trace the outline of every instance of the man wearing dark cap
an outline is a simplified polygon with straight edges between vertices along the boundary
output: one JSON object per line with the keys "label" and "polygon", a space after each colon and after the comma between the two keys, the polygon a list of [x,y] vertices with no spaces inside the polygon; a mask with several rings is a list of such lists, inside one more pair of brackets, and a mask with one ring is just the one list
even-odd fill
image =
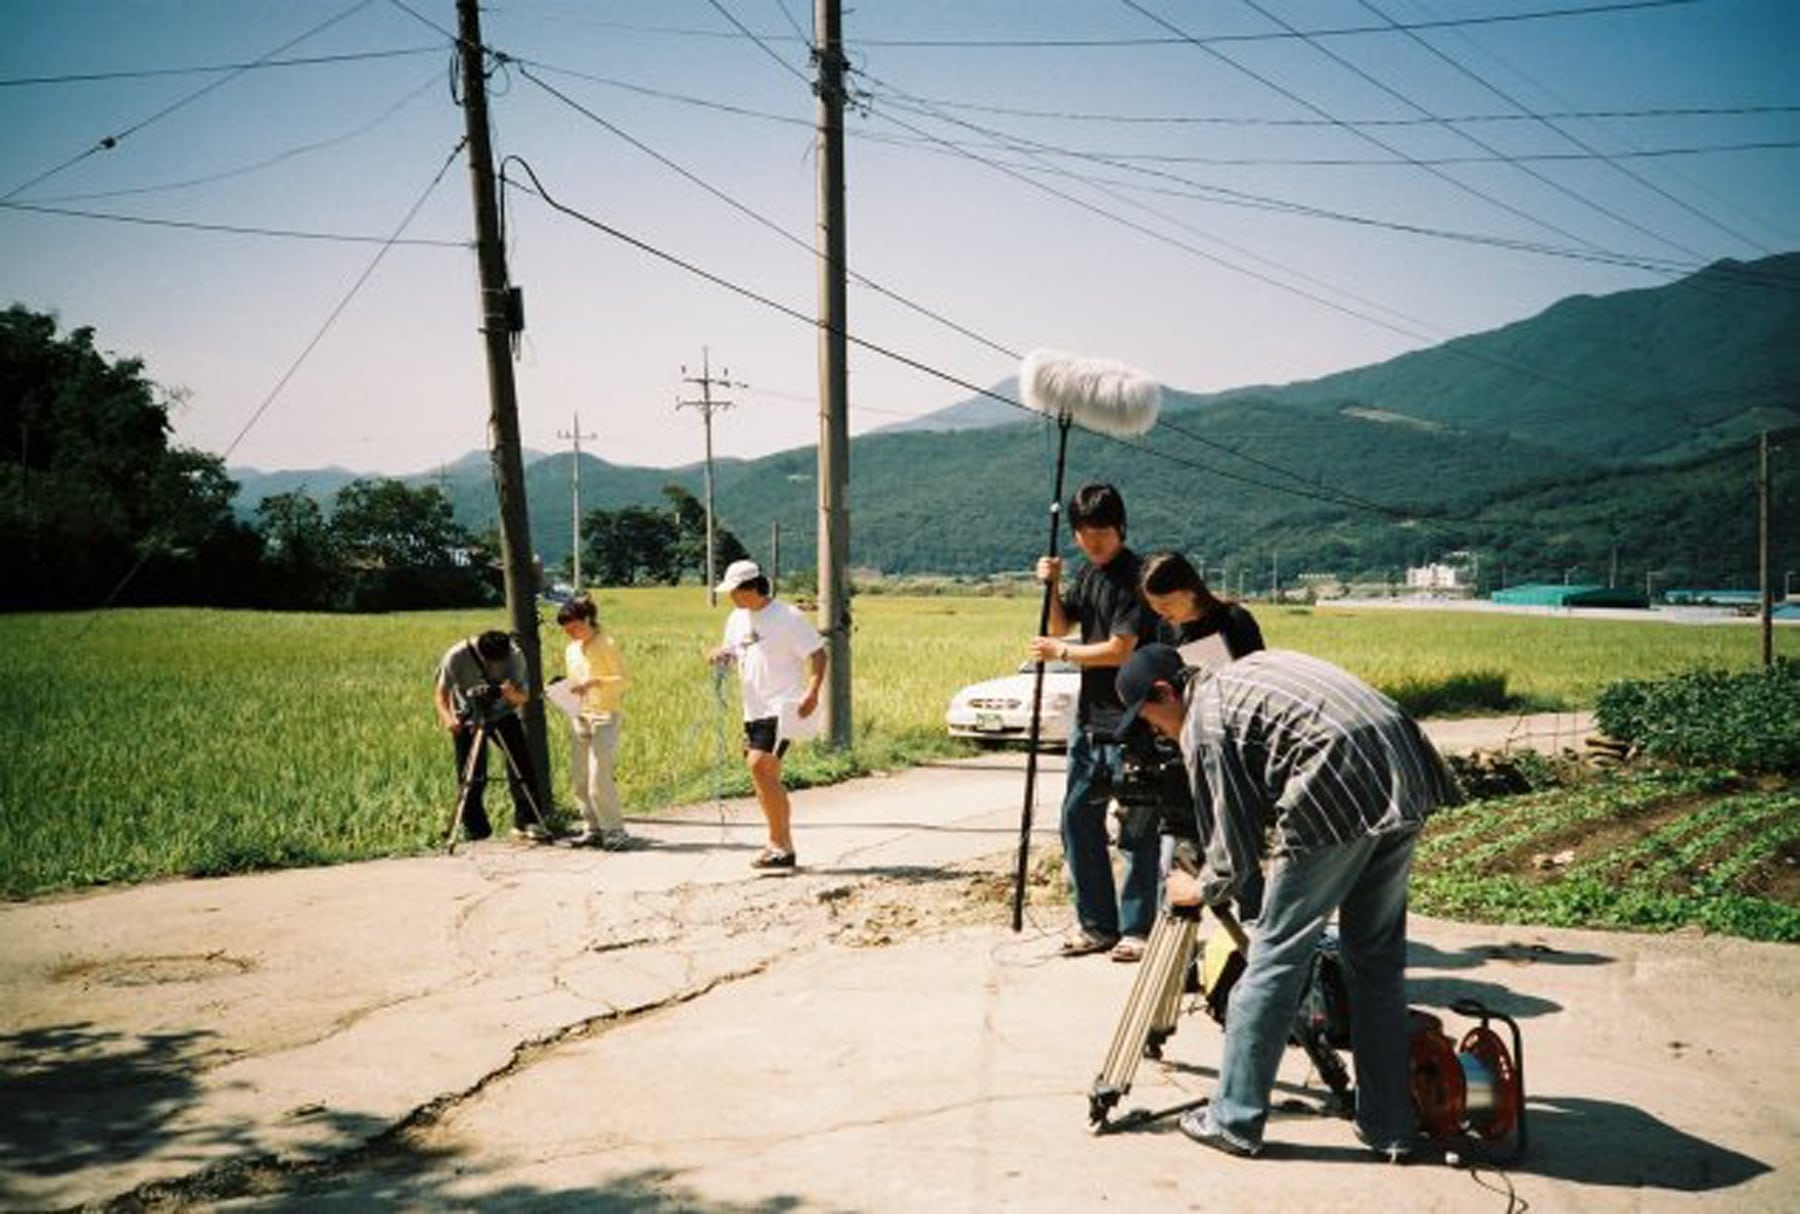
{"label": "man wearing dark cap", "polygon": [[1116,687],[1126,708],[1120,736],[1140,721],[1180,743],[1192,783],[1203,862],[1199,877],[1170,873],[1170,902],[1220,904],[1232,897],[1270,853],[1258,920],[1251,926],[1247,966],[1231,994],[1218,1084],[1209,1103],[1181,1118],[1187,1136],[1230,1155],[1252,1156],[1260,1153],[1274,1081],[1321,933],[1334,912],[1348,987],[1357,1088],[1356,1133],[1375,1152],[1398,1161],[1417,1134],[1409,1094],[1404,980],[1407,890],[1415,842],[1426,815],[1461,798],[1448,769],[1416,724],[1388,698],[1330,663],[1292,651],[1268,650],[1247,655],[1210,673],[1189,670],[1175,649],[1154,644],[1139,649],[1121,669]]}

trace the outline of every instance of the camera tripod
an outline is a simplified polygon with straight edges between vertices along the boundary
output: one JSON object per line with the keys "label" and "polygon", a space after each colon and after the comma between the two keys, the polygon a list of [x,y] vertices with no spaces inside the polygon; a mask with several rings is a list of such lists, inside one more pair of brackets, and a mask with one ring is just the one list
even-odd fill
{"label": "camera tripod", "polygon": [[[1454,1013],[1480,1021],[1457,1042],[1444,1032],[1441,1018],[1417,1008],[1408,1008],[1409,1087],[1420,1133],[1435,1144],[1474,1153],[1471,1158],[1496,1166],[1516,1160],[1526,1148],[1527,1132],[1523,1042],[1516,1021],[1470,997],[1451,1003]],[[1141,966],[1100,1073],[1088,1095],[1090,1128],[1097,1134],[1138,1126],[1200,1106],[1200,1099],[1157,1110],[1134,1109],[1114,1122],[1107,1119],[1129,1089],[1140,1057],[1160,1058],[1163,1045],[1174,1032],[1183,991],[1197,990],[1212,1018],[1223,1026],[1229,994],[1246,965],[1247,939],[1229,909],[1210,908],[1226,939],[1208,937],[1197,982],[1187,980],[1196,958],[1200,907],[1168,907],[1155,924]],[[1288,1043],[1299,1046],[1329,1089],[1324,1111],[1342,1118],[1354,1115],[1354,1096],[1350,1076],[1336,1049],[1347,1039],[1350,1010],[1337,967],[1335,945],[1320,943],[1307,991],[1293,1022]],[[1496,1021],[1509,1031],[1510,1045],[1492,1026]]]}
{"label": "camera tripod", "polygon": [[523,791],[528,807],[548,840],[556,835],[546,819],[538,802],[533,786],[503,735],[492,728],[492,722],[484,720],[477,722],[464,722],[465,727],[472,728],[473,736],[467,758],[459,778],[458,793],[446,836],[446,854],[454,853],[458,828],[463,822],[469,796],[475,782],[477,770],[485,755],[487,743],[491,736],[503,756],[507,772]]}
{"label": "camera tripod", "polygon": [[[1089,1123],[1095,1134],[1135,1127],[1198,1107],[1204,1100],[1193,1100],[1158,1110],[1134,1109],[1118,1120],[1108,1122],[1114,1107],[1129,1092],[1140,1058],[1161,1058],[1163,1044],[1174,1034],[1183,993],[1189,989],[1188,975],[1196,963],[1200,906],[1168,906],[1162,911],[1153,927],[1142,962],[1101,1069],[1089,1093]],[[1230,944],[1228,950],[1208,942],[1205,968],[1195,985],[1214,1018],[1223,1024],[1226,1000],[1244,965],[1249,942],[1232,912],[1222,906],[1208,908]],[[1350,1075],[1329,1040],[1327,1026],[1303,1011],[1296,1019],[1289,1043],[1299,1045],[1330,1089],[1327,1110],[1338,1116],[1349,1116],[1354,1107]]]}

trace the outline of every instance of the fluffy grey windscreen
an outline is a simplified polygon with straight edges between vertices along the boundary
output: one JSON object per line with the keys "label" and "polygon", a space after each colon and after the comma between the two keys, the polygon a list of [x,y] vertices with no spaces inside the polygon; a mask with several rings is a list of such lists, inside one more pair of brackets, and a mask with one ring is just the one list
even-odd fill
{"label": "fluffy grey windscreen", "polygon": [[1161,405],[1161,385],[1138,370],[1115,361],[1040,349],[1028,354],[1021,365],[1020,382],[1024,405],[1059,420],[1065,417],[1083,428],[1117,436],[1133,436],[1147,432],[1155,422]]}

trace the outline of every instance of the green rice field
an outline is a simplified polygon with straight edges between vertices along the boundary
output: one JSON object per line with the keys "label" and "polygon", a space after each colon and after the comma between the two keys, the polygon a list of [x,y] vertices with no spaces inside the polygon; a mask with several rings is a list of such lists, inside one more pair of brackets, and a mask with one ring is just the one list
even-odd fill
{"label": "green rice field", "polygon": [[[0,640],[12,656],[16,705],[0,725],[0,894],[15,897],[74,887],[422,852],[442,841],[455,787],[448,741],[436,727],[429,689],[444,648],[475,630],[506,624],[499,611],[343,616],[168,609],[0,616]],[[1257,613],[1270,645],[1311,651],[1356,671],[1422,713],[1586,706],[1608,681],[1707,666],[1740,670],[1759,660],[1757,629],[1409,610],[1262,607]],[[787,765],[794,783],[818,783],[963,750],[943,736],[942,711],[958,686],[1014,668],[1038,616],[1036,598],[859,595],[854,608],[855,747],[842,753],[804,746]],[[749,792],[738,757],[736,682],[715,683],[700,654],[716,640],[726,612],[688,587],[600,592],[601,614],[632,669],[619,764],[620,788],[631,813]],[[547,619],[542,632],[547,674],[560,673],[563,636]],[[562,788],[567,760],[559,716],[551,714],[553,780]],[[1800,655],[1800,636],[1790,629],[1778,637],[1780,652]],[[488,807],[504,823],[505,793],[493,788]]]}

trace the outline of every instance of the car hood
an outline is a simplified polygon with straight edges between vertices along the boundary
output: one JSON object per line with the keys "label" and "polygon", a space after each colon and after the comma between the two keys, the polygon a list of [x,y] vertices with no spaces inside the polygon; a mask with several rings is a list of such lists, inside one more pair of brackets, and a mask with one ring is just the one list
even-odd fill
{"label": "car hood", "polygon": [[[1036,676],[1016,674],[974,684],[961,689],[955,697],[960,700],[968,700],[978,698],[1013,698],[1027,703],[1031,700]],[[1068,692],[1069,676],[1047,675],[1045,682],[1044,693],[1046,700],[1055,695]]]}

